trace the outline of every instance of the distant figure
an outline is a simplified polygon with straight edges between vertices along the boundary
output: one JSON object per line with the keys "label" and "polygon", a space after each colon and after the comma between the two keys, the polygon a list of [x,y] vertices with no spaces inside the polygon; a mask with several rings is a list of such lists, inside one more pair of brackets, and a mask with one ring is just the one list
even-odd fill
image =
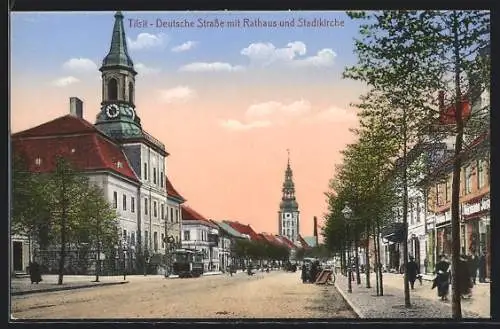
{"label": "distant figure", "polygon": [[30,278],[32,285],[33,283],[40,284],[38,283],[42,281],[40,266],[36,261],[33,261],[29,266]]}
{"label": "distant figure", "polygon": [[436,287],[438,292],[438,297],[440,297],[442,301],[448,300],[448,296],[450,280],[451,276],[450,268],[450,264],[447,259],[445,255],[440,255],[440,261],[436,265],[435,271],[436,275],[433,284],[432,289]]}
{"label": "distant figure", "polygon": [[471,295],[471,290],[472,286],[471,275],[467,261],[467,257],[465,255],[461,255],[459,259],[458,266],[457,286],[461,296],[464,297],[470,297]]}
{"label": "distant figure", "polygon": [[479,260],[476,254],[473,254],[469,256],[467,261],[473,285],[477,285],[476,284],[477,273],[479,265]]}
{"label": "distant figure", "polygon": [[414,287],[414,284],[417,278],[417,276],[419,273],[419,269],[417,264],[415,263],[414,258],[413,256],[410,256],[407,265],[407,273],[410,286],[413,291]]}
{"label": "distant figure", "polygon": [[485,277],[486,279],[486,258],[484,252],[480,255],[478,262],[478,267],[479,281],[480,283],[484,283],[486,282]]}
{"label": "distant figure", "polygon": [[307,281],[307,267],[305,263],[303,263],[301,267],[301,278],[303,283],[306,283]]}

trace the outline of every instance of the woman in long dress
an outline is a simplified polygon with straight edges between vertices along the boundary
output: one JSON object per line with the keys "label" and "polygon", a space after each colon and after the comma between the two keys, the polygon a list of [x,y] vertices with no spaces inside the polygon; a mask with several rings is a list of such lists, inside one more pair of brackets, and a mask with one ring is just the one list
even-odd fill
{"label": "woman in long dress", "polygon": [[447,260],[446,255],[441,255],[441,259],[436,265],[435,272],[436,276],[433,287],[437,286],[438,296],[444,301],[448,300],[449,286],[451,277],[451,273],[450,264]]}

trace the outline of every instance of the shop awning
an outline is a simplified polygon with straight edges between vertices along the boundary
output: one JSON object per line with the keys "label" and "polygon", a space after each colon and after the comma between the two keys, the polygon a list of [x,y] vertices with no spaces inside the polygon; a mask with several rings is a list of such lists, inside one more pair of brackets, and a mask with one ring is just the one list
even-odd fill
{"label": "shop awning", "polygon": [[399,243],[404,241],[404,239],[405,227],[403,223],[390,223],[383,228],[381,234],[382,238],[387,241],[393,243]]}

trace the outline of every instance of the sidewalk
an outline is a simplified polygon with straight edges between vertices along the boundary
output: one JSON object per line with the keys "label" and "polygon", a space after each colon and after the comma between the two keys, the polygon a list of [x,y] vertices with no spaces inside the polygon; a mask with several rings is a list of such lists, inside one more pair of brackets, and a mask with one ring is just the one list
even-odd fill
{"label": "sidewalk", "polygon": [[[432,281],[423,280],[422,286],[418,281],[415,284],[415,290],[410,290],[412,308],[405,308],[404,301],[403,275],[383,273],[384,296],[376,296],[376,287],[375,274],[370,274],[370,281],[372,288],[365,288],[366,282],[366,276],[362,275],[361,285],[357,285],[356,281],[352,281],[352,293],[347,293],[347,289],[348,285],[347,278],[340,274],[336,275],[336,280],[335,285],[346,301],[361,318],[403,318],[440,319],[451,318],[451,301],[443,302],[438,299],[436,289],[431,289]],[[490,318],[490,303],[489,284],[478,284],[473,289],[473,297],[470,299],[462,299],[462,316],[465,318]],[[451,299],[451,286],[450,288],[450,301]]]}
{"label": "sidewalk", "polygon": [[42,277],[43,281],[38,284],[31,284],[30,277],[11,278],[11,295],[23,295],[35,293],[48,292],[76,289],[122,284],[128,283],[128,281],[124,281],[122,276],[101,276],[99,282],[92,282],[95,280],[95,276],[78,276],[68,275],[63,277],[63,284],[58,286],[58,275],[43,275]]}

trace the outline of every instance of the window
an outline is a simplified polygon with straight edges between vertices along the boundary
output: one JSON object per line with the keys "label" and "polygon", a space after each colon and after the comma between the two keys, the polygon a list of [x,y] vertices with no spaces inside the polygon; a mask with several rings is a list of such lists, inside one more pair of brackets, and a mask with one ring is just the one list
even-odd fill
{"label": "window", "polygon": [[185,230],[184,233],[184,235],[183,240],[186,241],[190,241],[190,232],[189,230]]}
{"label": "window", "polygon": [[479,189],[481,188],[485,185],[484,168],[484,161],[480,159],[480,160],[477,161],[477,173],[478,171],[477,180],[478,187]]}
{"label": "window", "polygon": [[179,211],[177,208],[176,211],[175,222],[178,223],[179,221]]}
{"label": "window", "polygon": [[164,179],[163,170],[160,175],[160,185],[163,189],[164,185]]}
{"label": "window", "polygon": [[158,251],[158,233],[156,232],[155,231],[153,235],[154,237],[154,250],[155,252]]}
{"label": "window", "polygon": [[174,221],[173,212],[173,208],[170,208],[170,219],[172,223]]}
{"label": "window", "polygon": [[452,194],[452,175],[450,175],[447,180],[447,197],[446,201],[447,201],[451,200]]}
{"label": "window", "polygon": [[123,210],[126,211],[127,209],[127,199],[125,194],[124,193],[122,200],[123,198]]}
{"label": "window", "polygon": [[144,236],[144,244],[146,249],[148,249],[149,246],[148,241],[149,241],[148,236],[149,238],[148,233],[148,231],[145,231]]}
{"label": "window", "polygon": [[471,166],[469,165],[468,164],[465,168],[465,193],[471,193],[472,173]]}
{"label": "window", "polygon": [[146,198],[144,200],[145,212],[146,216],[148,213],[148,199]]}
{"label": "window", "polygon": [[165,237],[163,233],[161,235],[161,248],[165,248]]}
{"label": "window", "polygon": [[155,200],[153,203],[153,214],[156,219],[157,216],[157,203]]}
{"label": "window", "polygon": [[414,222],[414,206],[413,201],[412,199],[409,203],[409,207],[408,211],[410,216],[410,224],[413,224]]}
{"label": "window", "polygon": [[116,210],[117,208],[117,193],[115,190],[113,193],[113,206]]}
{"label": "window", "polygon": [[125,241],[126,241],[127,234],[127,230],[125,229],[124,228],[123,233],[122,240]]}
{"label": "window", "polygon": [[134,102],[134,86],[132,82],[129,82],[129,86],[128,93],[129,91],[129,96],[128,98],[129,102],[133,104]]}
{"label": "window", "polygon": [[436,186],[436,191],[437,205],[440,206],[442,205],[442,200],[441,185],[439,182]]}
{"label": "window", "polygon": [[144,163],[144,179],[147,180],[148,180],[148,167],[147,163]]}
{"label": "window", "polygon": [[39,157],[38,156],[35,160],[35,164],[38,166],[40,166],[42,162],[42,159]]}
{"label": "window", "polygon": [[157,184],[157,180],[156,177],[157,179],[156,174],[156,168],[153,168],[153,180],[154,184]]}
{"label": "window", "polygon": [[179,236],[176,236],[175,239],[175,240],[178,245],[179,241]]}
{"label": "window", "polygon": [[134,213],[135,211],[135,198],[133,197],[131,197],[131,212]]}
{"label": "window", "polygon": [[108,96],[108,100],[117,100],[118,88],[118,83],[116,79],[115,78],[111,78],[108,82],[107,86]]}
{"label": "window", "polygon": [[164,216],[164,204],[161,204],[161,219],[165,219]]}
{"label": "window", "polygon": [[135,245],[135,233],[133,232],[131,232],[131,237],[130,241],[131,239],[130,243],[131,245]]}

